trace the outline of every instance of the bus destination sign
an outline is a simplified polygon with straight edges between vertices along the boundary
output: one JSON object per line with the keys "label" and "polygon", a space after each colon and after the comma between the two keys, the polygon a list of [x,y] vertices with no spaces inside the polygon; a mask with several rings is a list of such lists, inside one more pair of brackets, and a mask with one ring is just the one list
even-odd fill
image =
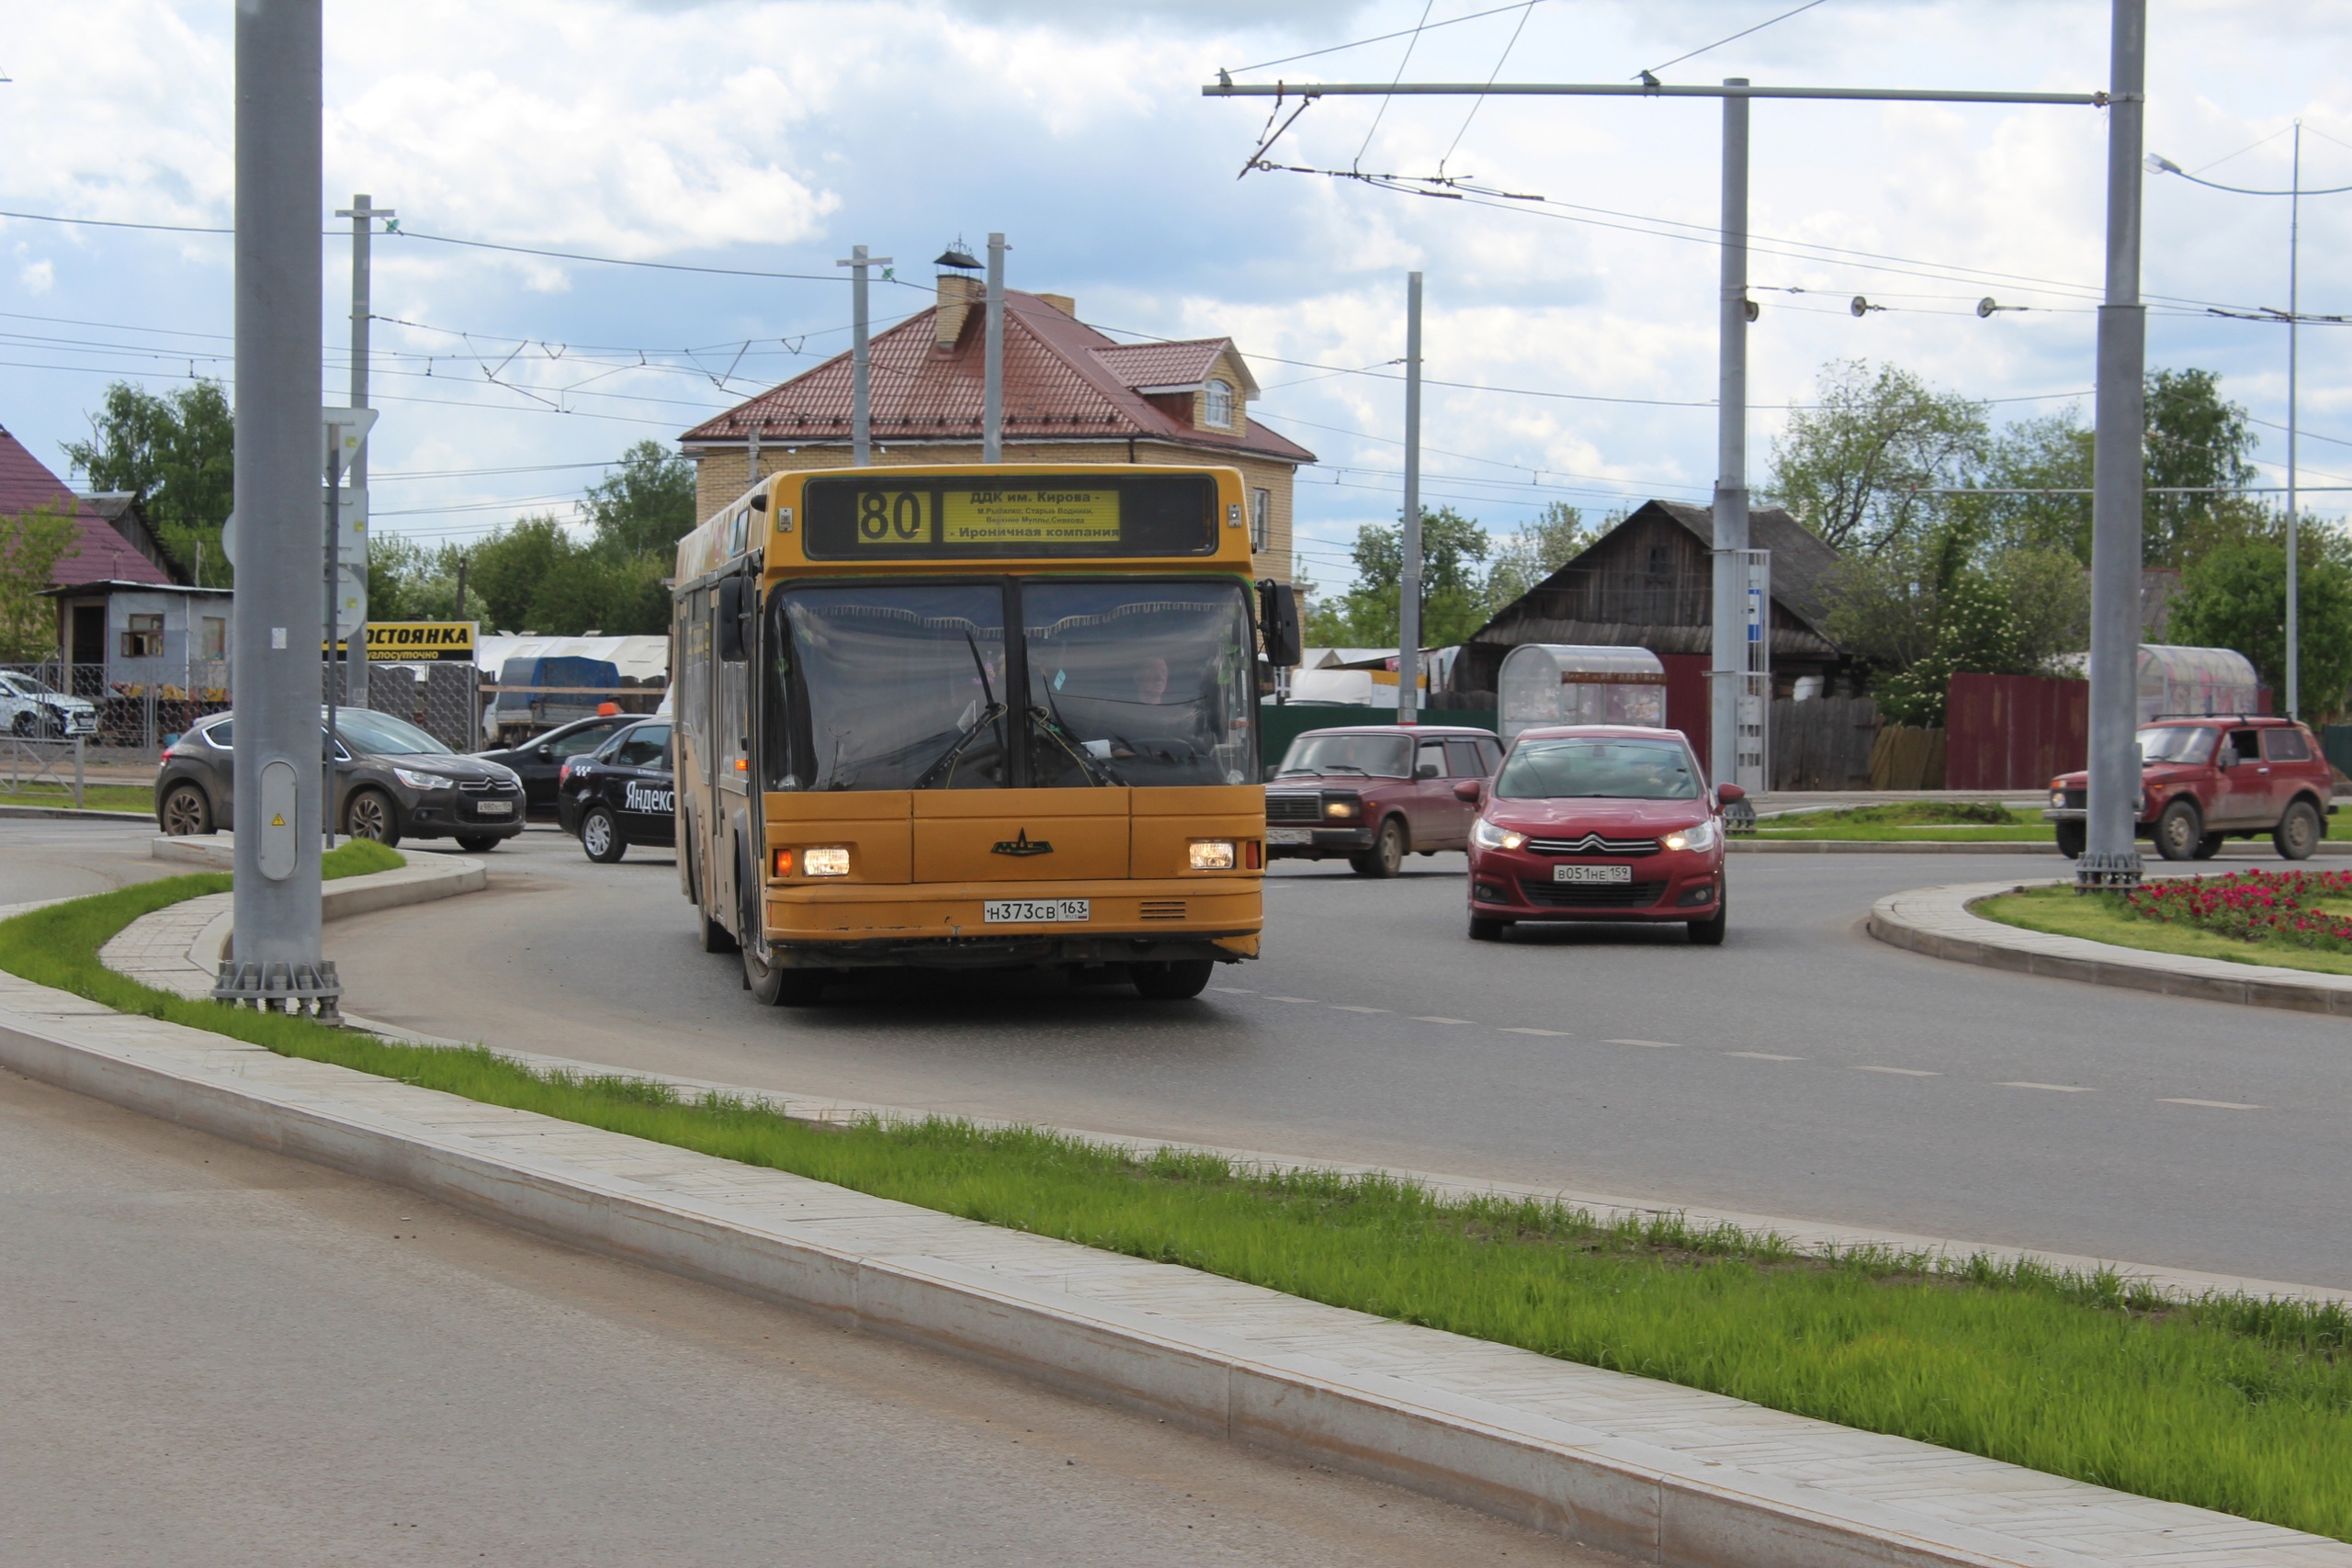
{"label": "bus destination sign", "polygon": [[1184,556],[1213,554],[1216,545],[1215,480],[1207,475],[1025,475],[1015,473],[967,476],[809,479],[805,495],[807,555],[812,559],[962,559],[995,558]]}

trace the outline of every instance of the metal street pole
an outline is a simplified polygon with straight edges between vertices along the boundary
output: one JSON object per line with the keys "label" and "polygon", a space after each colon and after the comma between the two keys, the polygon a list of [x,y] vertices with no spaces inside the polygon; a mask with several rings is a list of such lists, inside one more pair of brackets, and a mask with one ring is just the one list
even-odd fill
{"label": "metal street pole", "polygon": [[2143,526],[2144,310],[2139,299],[2146,0],[2112,0],[2105,294],[2098,316],[2086,848],[2077,863],[2077,888],[2137,886],[2143,870],[2133,834],[2143,786],[2135,733]]}
{"label": "metal street pole", "polygon": [[316,788],[322,662],[308,646],[319,581],[311,575],[319,515],[322,268],[322,0],[242,0],[235,10],[235,412],[233,501],[240,559],[234,617],[234,952],[213,991],[216,998],[334,1010],[336,985],[321,954],[320,791]]}
{"label": "metal street pole", "polygon": [[868,288],[868,271],[871,266],[890,265],[891,257],[869,257],[867,245],[854,245],[852,257],[835,264],[853,268],[853,350],[852,360],[853,402],[852,438],[854,466],[863,468],[869,465],[871,420]]}
{"label": "metal street pole", "polygon": [[[371,220],[397,217],[395,209],[374,208],[369,194],[355,194],[352,208],[337,210],[337,215],[352,219],[352,294],[350,347],[349,403],[354,408],[368,407],[371,307]],[[356,660],[347,655],[342,670],[343,694],[353,705],[367,706],[368,666],[364,654],[367,629],[364,622],[349,629],[347,641],[363,653]],[[364,528],[368,467],[367,447],[364,442],[346,465],[346,480]]]}
{"label": "metal street pole", "polygon": [[1422,358],[1421,333],[1423,275],[1417,271],[1408,274],[1406,362],[1405,455],[1399,587],[1398,724],[1417,724],[1422,582],[1422,521],[1419,497],[1420,409]]}
{"label": "metal street pole", "polygon": [[[1712,610],[1709,769],[1714,781],[1737,780],[1739,698],[1747,685],[1747,585],[1743,552],[1748,546],[1748,498],[1747,485],[1747,370],[1749,99],[1726,94],[1723,105],[1718,382],[1718,475],[1713,497]],[[1727,79],[1725,87],[1748,86],[1747,79]]]}
{"label": "metal street pole", "polygon": [[1002,461],[1002,400],[1004,268],[1005,238],[1000,231],[989,235],[985,315],[984,389],[982,462],[994,464]]}
{"label": "metal street pole", "polygon": [[2289,393],[2285,610],[2285,710],[2290,718],[2300,716],[2299,691],[2300,636],[2299,625],[2298,403],[2300,184],[2300,153],[2301,124],[2299,118],[2294,125],[2292,175],[2290,180],[2290,374]]}
{"label": "metal street pole", "polygon": [[322,851],[333,848],[335,755],[339,743],[339,713],[338,686],[347,676],[348,649],[343,661],[337,661],[340,575],[339,468],[343,444],[341,425],[325,423],[324,511],[324,592],[322,678],[324,706],[324,720],[322,742],[322,799],[321,828]]}

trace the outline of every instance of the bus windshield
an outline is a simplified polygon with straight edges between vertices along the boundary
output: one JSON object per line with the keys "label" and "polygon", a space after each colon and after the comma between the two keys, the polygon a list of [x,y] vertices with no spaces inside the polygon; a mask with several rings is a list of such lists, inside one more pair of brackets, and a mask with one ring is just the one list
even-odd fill
{"label": "bus windshield", "polygon": [[769,787],[788,790],[871,790],[1240,784],[1253,778],[1253,649],[1246,601],[1238,583],[1122,580],[1102,581],[1032,580],[1018,585],[1023,624],[1021,646],[1007,649],[1006,585],[900,582],[791,587],[775,595],[768,645],[771,727],[786,743],[769,747]]}

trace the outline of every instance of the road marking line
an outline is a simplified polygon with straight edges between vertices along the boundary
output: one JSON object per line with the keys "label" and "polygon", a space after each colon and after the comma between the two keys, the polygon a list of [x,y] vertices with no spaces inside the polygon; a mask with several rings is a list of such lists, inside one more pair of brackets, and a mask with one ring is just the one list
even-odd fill
{"label": "road marking line", "polygon": [[1271,996],[1266,999],[1287,1003],[1302,1003],[1311,1005],[1319,1005],[1319,999],[1291,996]]}
{"label": "road marking line", "polygon": [[1605,1043],[1655,1048],[1682,1048],[1679,1043],[1641,1039],[1623,1038],[1610,1040]]}
{"label": "road marking line", "polygon": [[1431,1015],[1414,1015],[1410,1021],[1444,1024],[1472,1024],[1474,1021],[1463,1019]]}
{"label": "road marking line", "polygon": [[1209,988],[1221,992],[1230,994],[1255,994],[1251,988],[1216,986]]}
{"label": "road marking line", "polygon": [[1939,1072],[1882,1066],[1856,1065],[1853,1070],[1919,1077],[1944,1076]]}
{"label": "road marking line", "polygon": [[1805,1060],[1802,1057],[1766,1053],[1740,1051],[1720,1053],[1728,1057],[1760,1060],[1775,1062],[1790,1062]]}
{"label": "road marking line", "polygon": [[1498,1032],[1562,1038],[1572,1037],[1567,1032],[1537,1028],[1502,1026]]}
{"label": "road marking line", "polygon": [[2088,1086],[2062,1085],[2027,1081],[2001,1081],[1995,1087],[2010,1087],[2065,1093],[2097,1092],[2094,1089]]}
{"label": "road marking line", "polygon": [[1385,1013],[1391,1010],[1382,1008],[1361,1006],[1347,1004],[1330,1004],[1335,1010],[1343,1010],[1359,1013]]}
{"label": "road marking line", "polygon": [[2160,1099],[2159,1103],[2165,1103],[2194,1107],[2251,1111],[2267,1109],[2260,1105],[2195,1099]]}

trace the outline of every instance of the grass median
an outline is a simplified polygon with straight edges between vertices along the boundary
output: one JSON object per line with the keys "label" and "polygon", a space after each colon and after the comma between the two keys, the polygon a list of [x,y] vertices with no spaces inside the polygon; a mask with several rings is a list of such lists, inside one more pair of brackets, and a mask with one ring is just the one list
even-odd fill
{"label": "grass median", "polygon": [[[131,812],[153,818],[155,803],[153,786],[107,784],[87,784],[79,809]],[[71,790],[40,784],[10,789],[5,780],[0,780],[0,805],[74,809],[75,803]]]}
{"label": "grass median", "polygon": [[2220,959],[2240,964],[2287,968],[2333,975],[2352,975],[2352,953],[2291,946],[2278,942],[2254,942],[2183,924],[2155,921],[2132,913],[2119,894],[2077,894],[2071,886],[2060,886],[1999,895],[1973,904],[1971,913],[2018,928],[2171,954]]}
{"label": "grass median", "polygon": [[2017,810],[1996,802],[1905,801],[1896,803],[1802,813],[1762,818],[1756,832],[1758,838],[1805,840],[1885,841],[2014,841],[2023,843],[2054,843],[2054,830],[2032,810]]}
{"label": "grass median", "polygon": [[97,948],[136,916],[228,883],[216,874],[142,885],[0,921],[0,968],[120,1008],[213,1030],[283,1053],[819,1179],[988,1223],[1205,1270],[1322,1302],[1726,1394],[1853,1427],[1904,1436],[2108,1485],[2352,1540],[2352,1321],[2342,1309],[2229,1297],[2173,1301],[2102,1276],[1878,1252],[1813,1256],[1770,1236],[1695,1229],[1673,1220],[1612,1225],[1553,1202],[1442,1199],[1389,1178],[1249,1171],[1204,1155],[1142,1156],[1049,1133],[953,1122],[819,1124],[724,1095],[691,1100],[639,1079],[538,1073],[485,1049],[416,1046],[153,991],[98,965]]}

